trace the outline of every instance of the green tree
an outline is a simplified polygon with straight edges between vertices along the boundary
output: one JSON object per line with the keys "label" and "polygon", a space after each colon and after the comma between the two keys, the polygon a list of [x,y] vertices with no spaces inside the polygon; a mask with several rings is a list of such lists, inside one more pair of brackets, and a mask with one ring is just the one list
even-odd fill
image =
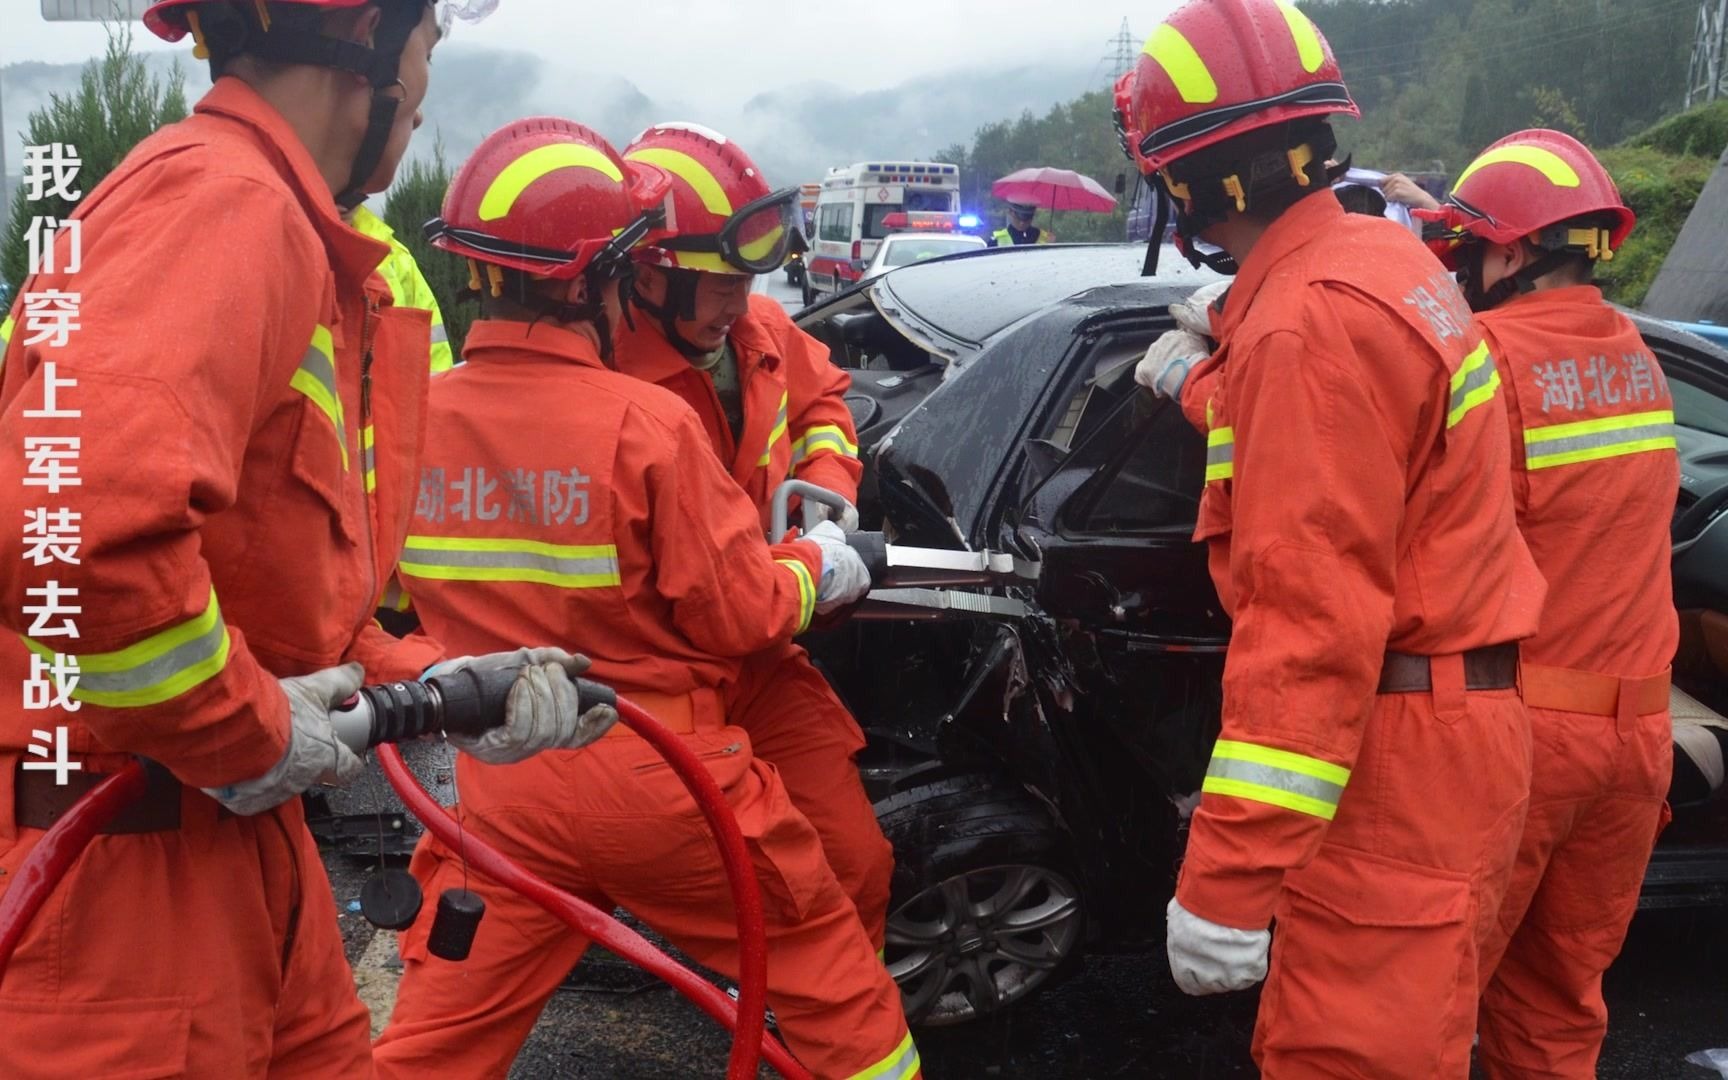
{"label": "green tree", "polygon": [[[26,122],[24,144],[30,147],[58,143],[74,146],[82,163],[76,187],[86,196],[137,144],[161,126],[185,118],[187,112],[183,73],[177,63],[166,80],[151,75],[142,57],[133,51],[132,30],[128,24],[109,25],[106,55],[90,61],[83,70],[78,91],[68,96],[52,95],[47,106],[31,113]],[[27,275],[26,234],[36,216],[69,219],[77,204],[58,198],[29,201],[27,187],[20,186],[13,199],[0,256],[0,274],[16,291]]]}
{"label": "green tree", "polygon": [[452,178],[441,139],[435,145],[431,159],[413,159],[400,169],[386,200],[382,216],[400,241],[410,250],[437,299],[453,351],[459,359],[467,332],[477,313],[476,305],[460,301],[460,296],[468,289],[469,273],[464,260],[433,247],[426,241],[423,227],[428,221],[441,215],[443,202]]}

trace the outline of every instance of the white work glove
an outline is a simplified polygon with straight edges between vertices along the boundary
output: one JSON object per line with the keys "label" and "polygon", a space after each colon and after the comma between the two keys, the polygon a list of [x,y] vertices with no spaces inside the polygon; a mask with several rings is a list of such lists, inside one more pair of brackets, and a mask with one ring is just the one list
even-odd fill
{"label": "white work glove", "polygon": [[364,683],[363,667],[356,662],[339,667],[324,669],[310,675],[277,680],[290,706],[289,744],[281,759],[263,777],[223,787],[202,789],[236,815],[249,817],[269,810],[320,784],[345,784],[357,777],[364,767],[361,759],[338,739],[329,717],[331,710],[357,692]]}
{"label": "white work glove", "polygon": [[832,521],[838,524],[842,531],[848,533],[857,531],[859,527],[859,515],[854,503],[846,501],[844,507],[838,510],[824,503],[808,500],[809,504],[823,521]]}
{"label": "white work glove", "polygon": [[846,541],[841,527],[832,521],[822,521],[803,537],[816,543],[822,551],[822,573],[817,596],[816,611],[823,614],[852,603],[867,594],[871,584],[868,571],[861,559]]}
{"label": "white work glove", "polygon": [[1166,944],[1172,975],[1179,988],[1187,994],[1197,996],[1247,989],[1262,981],[1267,974],[1270,934],[1268,930],[1250,931],[1217,925],[1188,911],[1173,897],[1167,908]]}
{"label": "white work glove", "polygon": [[1161,335],[1151,346],[1134,371],[1136,382],[1161,397],[1179,401],[1182,388],[1193,368],[1210,355],[1213,347],[1210,338],[1210,307],[1233,283],[1227,279],[1200,287],[1182,301],[1167,307],[1178,328]]}
{"label": "white work glove", "polygon": [[506,724],[474,737],[448,733],[447,741],[484,763],[496,765],[515,764],[545,750],[576,750],[600,738],[619,718],[611,705],[598,704],[583,708],[573,679],[588,669],[590,661],[557,648],[525,648],[513,651],[458,658],[435,666],[426,673],[428,677],[463,670],[521,669],[506,699]]}
{"label": "white work glove", "polygon": [[1136,367],[1134,376],[1136,383],[1162,398],[1180,400],[1181,391],[1193,367],[1207,358],[1210,350],[1206,339],[1189,331],[1178,329],[1166,332],[1154,341]]}

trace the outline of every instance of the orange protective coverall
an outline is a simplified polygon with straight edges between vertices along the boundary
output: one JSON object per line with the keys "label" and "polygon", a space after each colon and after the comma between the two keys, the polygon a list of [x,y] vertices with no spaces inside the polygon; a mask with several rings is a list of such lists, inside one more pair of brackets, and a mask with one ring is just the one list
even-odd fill
{"label": "orange protective coverall", "polygon": [[[1268,1077],[1465,1077],[1476,1013],[1476,959],[1509,877],[1529,790],[1530,727],[1514,689],[1466,691],[1462,652],[1528,637],[1535,629],[1544,586],[1516,529],[1507,470],[1505,410],[1495,404],[1495,368],[1454,282],[1408,232],[1384,220],[1345,214],[1331,192],[1316,193],[1278,217],[1243,262],[1222,314],[1212,318],[1220,349],[1183,392],[1184,411],[1209,433],[1208,475],[1195,538],[1209,542],[1213,578],[1235,624],[1225,672],[1223,728],[1195,814],[1177,896],[1187,910],[1226,927],[1277,928],[1252,1051]],[[1377,695],[1383,657],[1388,650],[1431,657],[1432,691]]]}
{"label": "orange protective coverall", "polygon": [[[656,322],[637,315],[635,332],[626,334],[619,347],[618,369],[670,389],[694,409],[717,455],[769,523],[773,491],[787,477],[818,484],[855,502],[861,473],[854,424],[843,398],[851,378],[829,360],[827,348],[796,327],[776,300],[753,293],[747,313],[729,332],[743,390],[744,434],[735,440],[710,377],[693,365],[667,341]],[[749,732],[756,755],[774,764],[794,804],[816,827],[833,870],[858,911],[877,948],[882,948],[893,865],[893,850],[882,833],[854,760],[866,742],[859,726],[803,649],[787,640],[746,658],[725,694],[728,720]]]}
{"label": "orange protective coverall", "polygon": [[1592,1078],[1608,1022],[1600,981],[1622,945],[1662,817],[1672,766],[1667,672],[1679,640],[1671,589],[1669,521],[1678,480],[1671,397],[1658,363],[1629,319],[1604,303],[1598,288],[1581,286],[1529,293],[1478,317],[1507,388],[1513,485],[1520,527],[1550,587],[1539,633],[1524,644],[1523,684],[1535,745],[1531,805],[1516,866],[1494,937],[1484,950],[1480,1061],[1490,1077]]}
{"label": "orange protective coverall", "polygon": [[[289,709],[276,681],[358,658],[376,679],[409,675],[437,656],[431,646],[400,645],[368,622],[381,580],[408,520],[405,493],[424,416],[426,314],[377,308],[389,294],[371,272],[388,249],[342,224],[325,180],[284,120],[241,81],[221,78],[188,120],[153,135],[81,203],[83,269],[32,278],[25,292],[60,289],[81,293],[80,326],[63,344],[32,343],[24,318],[15,324],[0,386],[0,516],[15,525],[0,531],[0,621],[42,649],[81,657],[78,710],[23,711],[18,691],[30,657],[10,634],[0,664],[0,890],[43,833],[14,818],[16,768],[35,728],[67,727],[72,755],[92,775],[116,770],[132,753],[158,760],[184,782],[177,829],[97,837],[33,923],[0,988],[0,1070],[9,1078],[84,1076],[368,1077],[368,1015],[354,994],[326,879],[296,798],[258,817],[234,818],[196,790],[263,776],[285,752]],[[81,513],[78,564],[33,559],[18,524],[39,506]],[[25,438],[77,436],[79,487],[26,487]],[[75,639],[19,613],[50,580],[78,590]],[[362,343],[368,344],[378,450],[375,498],[363,491]],[[81,410],[81,418],[42,420],[46,361],[57,363],[58,407]]]}
{"label": "orange protective coverall", "polygon": [[[893,984],[830,869],[812,826],[791,804],[773,767],[753,755],[750,735],[727,722],[719,690],[746,657],[791,638],[811,617],[822,558],[812,542],[766,546],[753,506],[724,476],[694,415],[670,393],[604,368],[588,338],[550,325],[481,321],[468,333],[464,365],[435,379],[421,497],[399,572],[425,627],[455,652],[485,653],[518,642],[564,645],[592,658],[592,673],[685,734],[729,797],[752,851],[765,896],[770,954],[768,995],[790,1048],[820,1077],[917,1076],[917,1058]],[[549,752],[516,766],[494,767],[461,757],[456,772],[465,824],[534,872],[606,909],[621,904],[699,961],[736,978],[736,931],[724,875],[712,838],[684,787],[645,742],[622,726],[583,752]],[[466,878],[489,906],[468,961],[452,964],[427,954],[433,903],[400,943],[406,968],[392,1022],[375,1047],[381,1076],[503,1076],[547,1000],[589,944],[557,918],[481,877]],[[430,899],[465,880],[457,855],[428,836],[411,864]]]}

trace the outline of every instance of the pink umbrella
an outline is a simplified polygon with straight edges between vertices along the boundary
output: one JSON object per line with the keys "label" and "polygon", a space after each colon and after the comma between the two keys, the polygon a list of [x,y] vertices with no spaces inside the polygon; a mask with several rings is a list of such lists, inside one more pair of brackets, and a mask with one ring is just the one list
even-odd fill
{"label": "pink umbrella", "polygon": [[1112,213],[1116,208],[1116,200],[1105,188],[1091,178],[1070,170],[1045,167],[1021,169],[993,183],[992,193],[996,198],[1010,202],[1028,204],[1052,210],[1075,210],[1098,213]]}

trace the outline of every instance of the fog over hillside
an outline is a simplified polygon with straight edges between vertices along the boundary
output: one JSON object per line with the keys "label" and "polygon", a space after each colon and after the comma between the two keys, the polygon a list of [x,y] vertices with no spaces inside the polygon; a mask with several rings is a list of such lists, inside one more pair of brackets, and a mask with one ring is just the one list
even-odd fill
{"label": "fog over hillside", "polygon": [[[412,153],[427,154],[438,138],[454,164],[493,129],[519,116],[550,113],[586,122],[620,145],[653,121],[691,119],[728,133],[751,152],[774,184],[782,186],[819,178],[827,168],[872,157],[926,157],[949,144],[968,141],[978,126],[1032,109],[1037,114],[1090,88],[1095,75],[1082,64],[1057,63],[958,70],[910,79],[894,89],[858,93],[832,83],[809,83],[762,93],[737,106],[650,97],[628,79],[614,74],[560,67],[531,54],[452,44],[436,53],[433,87],[425,109],[426,121]],[[2,69],[8,169],[17,174],[21,131],[28,113],[44,105],[49,94],[75,91],[81,66],[25,61]],[[191,102],[209,86],[204,69],[180,54],[153,51],[146,54],[153,70],[166,74],[179,57]]]}

